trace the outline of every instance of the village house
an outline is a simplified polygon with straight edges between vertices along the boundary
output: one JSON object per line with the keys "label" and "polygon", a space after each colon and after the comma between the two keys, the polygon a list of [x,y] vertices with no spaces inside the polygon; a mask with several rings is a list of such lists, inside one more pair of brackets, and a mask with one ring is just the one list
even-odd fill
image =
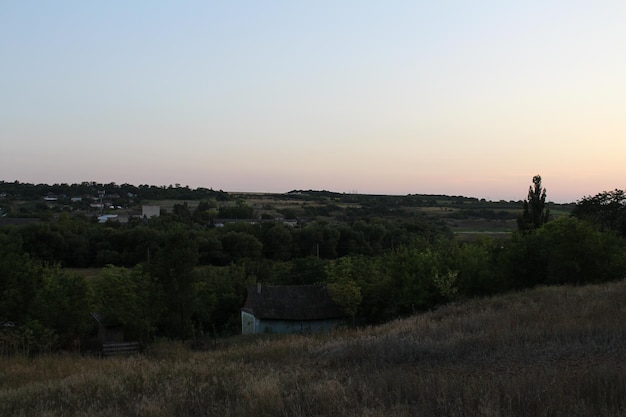
{"label": "village house", "polygon": [[242,334],[275,333],[317,333],[331,330],[343,321],[345,315],[341,308],[333,301],[326,286],[316,285],[295,285],[291,286],[283,285],[277,286],[261,285],[260,283],[256,286],[248,288],[246,302],[241,310]]}

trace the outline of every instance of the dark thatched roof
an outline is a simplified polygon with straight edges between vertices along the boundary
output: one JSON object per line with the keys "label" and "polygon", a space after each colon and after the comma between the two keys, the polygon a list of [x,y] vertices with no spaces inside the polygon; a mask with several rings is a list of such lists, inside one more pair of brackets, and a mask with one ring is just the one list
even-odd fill
{"label": "dark thatched roof", "polygon": [[326,287],[317,285],[277,286],[264,286],[259,285],[248,288],[248,294],[242,310],[251,314],[260,319],[293,320],[317,320],[341,318],[345,316],[342,310],[332,299]]}

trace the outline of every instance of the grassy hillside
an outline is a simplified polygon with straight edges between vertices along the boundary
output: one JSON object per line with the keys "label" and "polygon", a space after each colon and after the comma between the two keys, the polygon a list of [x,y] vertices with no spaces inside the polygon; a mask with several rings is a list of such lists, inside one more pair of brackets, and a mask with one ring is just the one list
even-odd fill
{"label": "grassy hillside", "polygon": [[378,327],[343,331],[321,336],[268,336],[222,340],[211,351],[190,351],[181,344],[159,343],[139,357],[106,360],[68,356],[0,359],[0,416],[13,416],[321,416],[625,416],[626,407],[626,280],[612,284],[581,287],[547,287],[488,299],[468,301]]}

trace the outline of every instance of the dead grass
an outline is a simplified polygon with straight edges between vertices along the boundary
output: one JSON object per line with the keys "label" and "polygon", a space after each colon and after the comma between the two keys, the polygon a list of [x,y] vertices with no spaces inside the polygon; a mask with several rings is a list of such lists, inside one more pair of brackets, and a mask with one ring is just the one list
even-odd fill
{"label": "dead grass", "polygon": [[207,352],[190,351],[180,343],[157,343],[142,356],[107,360],[70,356],[0,359],[0,416],[14,416],[356,416],[625,416],[626,408],[626,281],[599,286],[547,288],[451,305],[432,312],[380,326],[316,336],[258,337],[234,338]]}

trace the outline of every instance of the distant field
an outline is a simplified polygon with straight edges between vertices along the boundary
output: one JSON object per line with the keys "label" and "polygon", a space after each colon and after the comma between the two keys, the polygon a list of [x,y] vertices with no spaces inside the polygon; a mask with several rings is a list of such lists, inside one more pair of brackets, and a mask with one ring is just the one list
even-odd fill
{"label": "distant field", "polygon": [[170,212],[172,211],[174,206],[178,204],[182,205],[186,203],[190,209],[194,209],[198,207],[199,201],[195,200],[150,200],[142,202],[142,205],[157,205],[161,207],[161,209]]}
{"label": "distant field", "polygon": [[516,220],[496,220],[474,219],[466,219],[462,220],[446,220],[446,222],[452,231],[456,233],[478,232],[481,233],[509,233],[515,231],[517,228],[517,224]]}

